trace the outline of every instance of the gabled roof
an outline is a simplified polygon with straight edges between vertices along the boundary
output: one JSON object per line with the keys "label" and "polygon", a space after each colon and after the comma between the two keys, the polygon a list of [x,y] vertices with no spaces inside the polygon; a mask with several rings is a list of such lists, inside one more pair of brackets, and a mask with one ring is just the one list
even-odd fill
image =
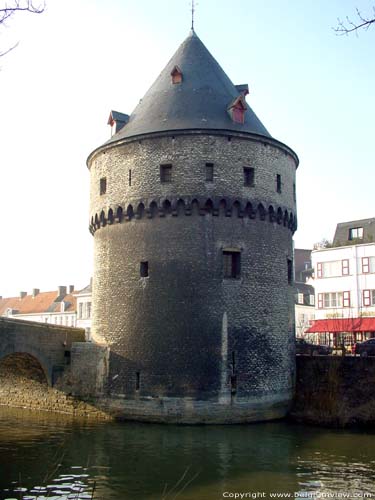
{"label": "gabled roof", "polygon": [[51,292],[43,292],[39,293],[34,297],[31,295],[27,295],[22,298],[18,297],[4,298],[0,299],[0,316],[6,315],[7,309],[12,309],[17,311],[17,314],[27,314],[50,313],[54,312],[59,313],[61,310],[61,301],[63,300],[67,305],[64,312],[76,312],[76,298],[71,294],[64,295],[61,300],[55,290]]}
{"label": "gabled roof", "polygon": [[[247,104],[244,123],[234,123],[228,114],[227,109],[242,94],[231,81],[220,66],[201,41],[193,30],[192,30],[135,109],[126,125],[105,144],[109,144],[119,140],[136,136],[166,131],[175,131],[204,129],[234,131],[271,137],[259,119]],[[176,66],[183,74],[182,82],[176,86],[172,84],[171,73]],[[239,88],[244,91],[242,84]]]}

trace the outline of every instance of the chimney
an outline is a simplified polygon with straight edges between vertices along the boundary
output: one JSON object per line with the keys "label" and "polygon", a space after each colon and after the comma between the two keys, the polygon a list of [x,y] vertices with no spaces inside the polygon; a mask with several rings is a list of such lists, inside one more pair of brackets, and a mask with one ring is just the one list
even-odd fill
{"label": "chimney", "polygon": [[27,297],[27,292],[23,291],[21,291],[19,295],[20,297],[20,299],[23,299],[26,295]]}
{"label": "chimney", "polygon": [[36,288],[33,288],[32,291],[32,297],[34,298],[40,293],[40,289]]}
{"label": "chimney", "polygon": [[69,285],[68,289],[68,293],[70,294],[74,292],[74,285]]}
{"label": "chimney", "polygon": [[66,295],[67,287],[65,286],[58,286],[58,297],[61,297]]}

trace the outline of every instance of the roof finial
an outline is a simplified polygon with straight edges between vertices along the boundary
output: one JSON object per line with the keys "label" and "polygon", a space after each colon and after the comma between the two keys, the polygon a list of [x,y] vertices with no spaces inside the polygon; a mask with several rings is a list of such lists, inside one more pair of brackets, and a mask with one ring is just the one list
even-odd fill
{"label": "roof finial", "polygon": [[194,0],[191,0],[191,13],[192,19],[191,28],[194,32],[194,18],[195,8],[195,4]]}

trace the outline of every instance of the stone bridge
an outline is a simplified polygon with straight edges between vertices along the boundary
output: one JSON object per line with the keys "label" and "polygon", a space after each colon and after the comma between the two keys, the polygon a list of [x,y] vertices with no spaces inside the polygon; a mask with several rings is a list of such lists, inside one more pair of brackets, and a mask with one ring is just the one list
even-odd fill
{"label": "stone bridge", "polygon": [[85,342],[85,333],[84,329],[60,326],[35,322],[0,317],[0,369],[9,366],[33,378],[45,379],[49,386],[53,386],[64,371],[66,367],[70,365],[72,344],[78,342]]}

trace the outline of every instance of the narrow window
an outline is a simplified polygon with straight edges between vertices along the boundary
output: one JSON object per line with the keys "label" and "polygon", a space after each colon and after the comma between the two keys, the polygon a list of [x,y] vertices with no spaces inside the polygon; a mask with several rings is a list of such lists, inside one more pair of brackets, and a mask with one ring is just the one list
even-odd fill
{"label": "narrow window", "polygon": [[147,277],[149,276],[148,265],[148,261],[142,261],[140,264],[140,276],[143,277]]}
{"label": "narrow window", "polygon": [[293,263],[292,259],[288,258],[287,261],[287,272],[288,284],[292,284],[293,282]]}
{"label": "narrow window", "polygon": [[322,278],[323,276],[322,267],[322,263],[317,263],[317,278]]}
{"label": "narrow window", "polygon": [[213,182],[214,172],[214,164],[212,163],[206,163],[206,179],[205,177],[206,182]]}
{"label": "narrow window", "polygon": [[254,168],[250,167],[245,167],[243,168],[244,176],[244,185],[247,186],[253,187],[255,183],[255,172]]}
{"label": "narrow window", "polygon": [[281,179],[281,175],[279,174],[277,174],[276,177],[276,191],[279,193],[283,192],[282,191]]}
{"label": "narrow window", "polygon": [[236,362],[235,355],[236,355],[235,351],[232,351],[232,372],[230,377],[231,393],[234,394],[236,393],[237,389],[237,385],[236,366]]}
{"label": "narrow window", "polygon": [[296,201],[296,185],[297,184],[293,183],[293,199],[295,203]]}
{"label": "narrow window", "polygon": [[346,291],[344,292],[343,293],[343,307],[350,307],[350,291]]}
{"label": "narrow window", "polygon": [[168,183],[172,182],[172,165],[170,164],[166,164],[164,165],[160,165],[160,179],[161,183]]}
{"label": "narrow window", "polygon": [[79,311],[78,318],[81,319],[83,318],[83,303],[79,303]]}
{"label": "narrow window", "polygon": [[223,251],[223,272],[224,278],[236,279],[240,278],[241,270],[241,255],[240,251]]}
{"label": "narrow window", "polygon": [[342,262],[342,275],[349,275],[349,260],[347,259],[343,259]]}
{"label": "narrow window", "polygon": [[129,186],[131,186],[132,180],[132,173],[131,169],[129,169],[128,176],[128,182]]}
{"label": "narrow window", "polygon": [[91,302],[87,302],[87,317],[90,318],[91,318]]}
{"label": "narrow window", "polygon": [[369,259],[369,257],[362,257],[362,273],[366,274],[370,272]]}
{"label": "narrow window", "polygon": [[363,305],[366,306],[370,306],[371,304],[371,297],[370,290],[363,290]]}
{"label": "narrow window", "polygon": [[107,181],[105,177],[100,179],[100,195],[104,195],[106,193],[107,185]]}
{"label": "narrow window", "polygon": [[136,379],[135,390],[138,391],[140,390],[140,372],[136,372]]}
{"label": "narrow window", "polygon": [[323,308],[323,295],[325,294],[319,293],[318,296],[318,308],[321,309]]}
{"label": "narrow window", "polygon": [[175,66],[172,71],[171,73],[172,81],[173,84],[180,84],[182,81],[182,73],[179,67],[177,66]]}

